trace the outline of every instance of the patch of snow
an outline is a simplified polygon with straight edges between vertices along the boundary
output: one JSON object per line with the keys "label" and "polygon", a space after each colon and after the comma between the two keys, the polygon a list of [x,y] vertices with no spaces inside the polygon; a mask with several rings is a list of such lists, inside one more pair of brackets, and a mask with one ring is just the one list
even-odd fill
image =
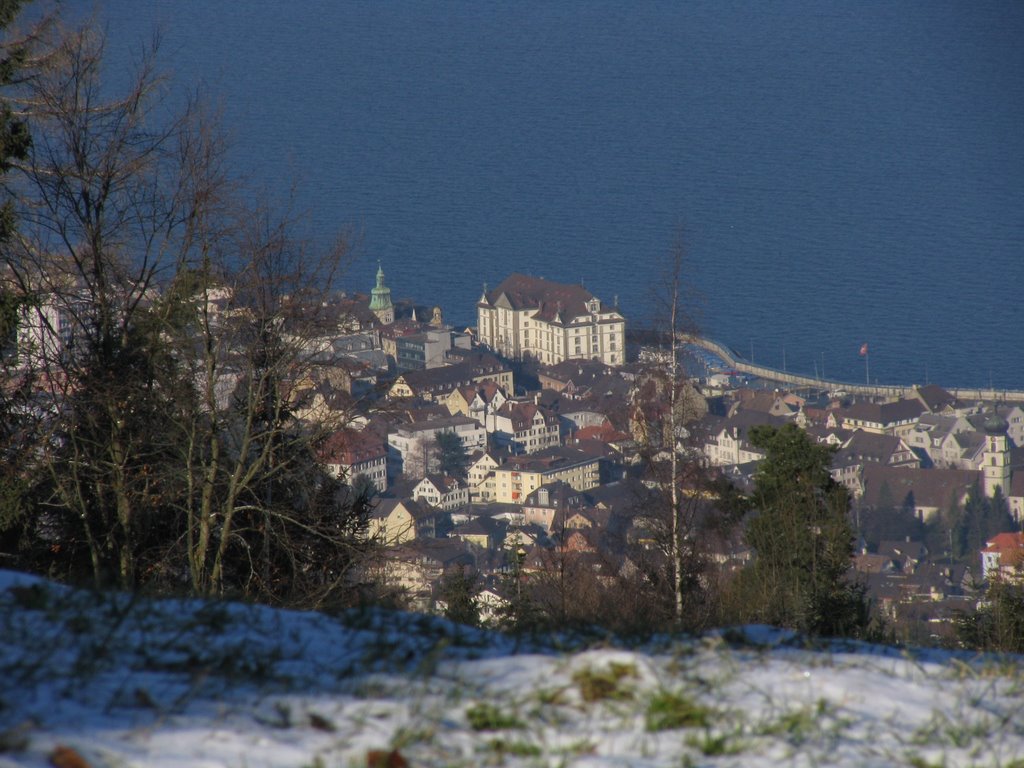
{"label": "patch of snow", "polygon": [[44,767],[59,748],[73,749],[89,766],[251,768],[287,766],[365,767],[393,749],[412,766],[572,766],[576,768],[800,765],[883,766],[901,765],[1006,766],[1024,758],[1024,682],[1017,657],[986,657],[935,651],[915,653],[860,643],[815,641],[768,627],[741,627],[690,639],[663,638],[646,646],[564,649],[455,625],[440,618],[379,610],[336,617],[247,605],[186,600],[152,600],[59,587],[32,576],[0,571],[0,766]]}

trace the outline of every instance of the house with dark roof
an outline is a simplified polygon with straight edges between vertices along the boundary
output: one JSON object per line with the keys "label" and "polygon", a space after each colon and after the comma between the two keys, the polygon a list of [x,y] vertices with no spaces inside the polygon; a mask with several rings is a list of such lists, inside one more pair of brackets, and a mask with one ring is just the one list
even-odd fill
{"label": "house with dark roof", "polygon": [[795,395],[778,390],[772,392],[760,390],[741,389],[737,391],[735,400],[729,410],[728,415],[732,416],[741,411],[746,411],[760,414],[789,419],[795,418],[803,405],[803,400]]}
{"label": "house with dark roof", "polygon": [[515,454],[532,453],[558,446],[560,442],[560,423],[557,415],[543,407],[529,402],[519,402],[507,401],[493,413],[488,414],[486,421],[487,432],[491,435],[496,448],[503,449]]}
{"label": "house with dark roof", "polygon": [[894,467],[870,463],[864,467],[863,480],[864,491],[862,501],[865,506],[876,507],[886,496],[882,489],[888,488],[888,500],[897,506],[911,509],[918,518],[926,522],[943,510],[963,506],[970,490],[982,478],[978,471],[951,469],[922,469],[910,467]]}
{"label": "house with dark roof", "polygon": [[491,380],[507,391],[511,391],[513,384],[513,372],[509,367],[492,355],[489,359],[468,361],[427,369],[407,371],[399,375],[388,391],[388,398],[413,398],[418,397],[428,401],[445,402],[454,390]]}
{"label": "house with dark roof", "polygon": [[892,435],[872,433],[857,429],[833,456],[830,471],[833,479],[845,485],[855,498],[859,498],[863,492],[862,478],[864,467],[870,463],[896,467],[920,467],[920,460],[903,439]]}
{"label": "house with dark roof", "polygon": [[600,485],[602,458],[592,452],[576,446],[562,446],[527,455],[510,457],[494,471],[495,500],[504,503],[523,504],[529,494],[546,484],[560,479],[578,491],[583,491]]}
{"label": "house with dark roof", "polygon": [[479,342],[507,357],[515,359],[531,359],[551,365],[568,360],[598,360],[611,366],[625,363],[625,319],[616,306],[608,307],[582,285],[561,284],[541,278],[520,274],[511,274],[492,291],[484,290],[477,304],[478,320],[477,329]]}
{"label": "house with dark roof", "polygon": [[407,499],[383,498],[378,501],[369,518],[368,537],[386,546],[398,545],[420,538],[433,538],[436,528],[436,510],[428,504]]}
{"label": "house with dark roof", "polygon": [[446,416],[408,424],[400,424],[388,430],[387,441],[389,472],[392,477],[401,474],[411,478],[418,479],[438,470],[437,436],[442,433],[455,433],[466,452],[485,449],[486,445],[486,432],[473,418],[459,416]]}
{"label": "house with dark roof", "polygon": [[925,466],[950,467],[958,468],[962,452],[961,442],[956,440],[956,434],[977,430],[965,416],[953,414],[943,414],[923,413],[911,429],[903,435],[909,445],[917,454],[925,459]]}
{"label": "house with dark roof", "polygon": [[486,426],[487,415],[499,409],[508,399],[507,394],[504,389],[492,380],[487,380],[481,383],[464,386],[452,391],[444,401],[451,414],[469,416],[477,420],[482,426]]}
{"label": "house with dark roof", "polygon": [[938,385],[930,384],[923,386],[913,386],[912,397],[920,401],[928,413],[950,415],[956,413],[962,406],[957,397]]}
{"label": "house with dark roof", "polygon": [[476,553],[461,540],[450,539],[425,539],[407,542],[399,546],[385,549],[382,554],[367,567],[369,579],[402,592],[411,608],[424,611],[429,610],[434,588],[447,573],[475,570],[477,563]]}
{"label": "house with dark roof", "polygon": [[587,496],[582,492],[574,489],[563,481],[556,481],[541,486],[527,495],[523,505],[524,519],[529,524],[534,524],[542,527],[545,532],[550,532],[556,515],[561,511],[571,508],[581,508],[588,503]]}
{"label": "house with dark roof", "polygon": [[424,501],[436,508],[449,512],[460,508],[469,503],[469,488],[466,483],[453,476],[431,473],[422,478],[412,489],[411,494],[414,499]]}
{"label": "house with dark roof", "polygon": [[788,419],[759,412],[742,410],[725,419],[708,416],[703,419],[705,440],[702,450],[711,466],[724,466],[742,464],[763,459],[765,455],[762,450],[753,446],[749,441],[748,435],[752,427],[763,425],[782,426]]}
{"label": "house with dark roof", "polygon": [[884,403],[858,402],[839,412],[842,427],[852,431],[859,429],[880,434],[892,434],[901,436],[912,429],[926,408],[919,399],[903,399],[894,402]]}
{"label": "house with dark roof", "polygon": [[877,554],[891,559],[899,571],[906,574],[914,573],[920,564],[925,561],[929,554],[926,546],[920,541],[913,540],[908,537],[901,540],[883,540],[879,542]]}
{"label": "house with dark roof", "polygon": [[569,359],[554,365],[546,366],[541,366],[538,372],[538,380],[542,388],[549,389],[562,394],[568,398],[576,398],[584,396],[594,384],[610,372],[609,366],[597,360]]}
{"label": "house with dark roof", "polygon": [[491,517],[476,517],[468,521],[455,526],[451,534],[451,538],[457,538],[469,545],[485,550],[492,550],[500,546],[505,536],[507,525],[504,521]]}

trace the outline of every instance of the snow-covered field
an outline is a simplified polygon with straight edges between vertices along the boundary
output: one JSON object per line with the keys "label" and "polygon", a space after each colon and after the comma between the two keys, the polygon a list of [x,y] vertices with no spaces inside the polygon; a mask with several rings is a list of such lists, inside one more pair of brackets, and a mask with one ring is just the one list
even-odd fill
{"label": "snow-covered field", "polygon": [[909,653],[861,644],[819,644],[814,648],[792,634],[756,627],[632,649],[610,645],[571,650],[548,644],[519,645],[509,638],[459,627],[437,618],[381,612],[343,619],[236,604],[162,601],[68,590],[25,575],[0,571],[0,766],[104,767],[261,766],[353,767],[414,766],[824,766],[1024,766],[1024,678],[1017,658],[974,658],[936,652]]}

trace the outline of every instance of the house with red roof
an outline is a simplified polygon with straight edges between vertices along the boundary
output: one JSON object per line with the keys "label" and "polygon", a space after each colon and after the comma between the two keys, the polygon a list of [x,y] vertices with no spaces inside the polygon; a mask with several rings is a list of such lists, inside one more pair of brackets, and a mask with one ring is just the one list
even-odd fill
{"label": "house with red roof", "polygon": [[1018,570],[1024,555],[1024,533],[1018,532],[1004,532],[987,541],[985,548],[981,550],[981,562],[983,578],[987,581],[995,577],[1007,579],[1015,579],[1019,578]]}
{"label": "house with red roof", "polygon": [[351,429],[343,429],[332,434],[326,439],[319,452],[319,461],[332,476],[350,482],[359,475],[364,475],[374,483],[378,490],[387,490],[387,452],[385,442],[379,435],[369,431],[359,431]]}

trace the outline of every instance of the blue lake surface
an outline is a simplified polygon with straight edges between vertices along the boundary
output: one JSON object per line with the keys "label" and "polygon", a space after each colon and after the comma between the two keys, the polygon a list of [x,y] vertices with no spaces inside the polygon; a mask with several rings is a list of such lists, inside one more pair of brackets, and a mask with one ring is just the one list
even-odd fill
{"label": "blue lake surface", "polygon": [[[676,244],[683,243],[692,312],[704,332],[760,363],[842,380],[1024,388],[1024,3],[942,0],[610,2],[379,2],[247,0],[107,0],[101,14],[108,29],[112,81],[124,70],[156,24],[163,30],[163,61],[181,87],[201,86],[221,106],[237,165],[268,190],[295,187],[297,204],[318,238],[348,227],[357,231],[356,257],[344,287],[369,290],[380,259],[394,294],[441,305],[453,323],[472,324],[480,289],[516,270],[585,286],[633,319],[648,319]],[[857,351],[868,342],[870,369]]]}

